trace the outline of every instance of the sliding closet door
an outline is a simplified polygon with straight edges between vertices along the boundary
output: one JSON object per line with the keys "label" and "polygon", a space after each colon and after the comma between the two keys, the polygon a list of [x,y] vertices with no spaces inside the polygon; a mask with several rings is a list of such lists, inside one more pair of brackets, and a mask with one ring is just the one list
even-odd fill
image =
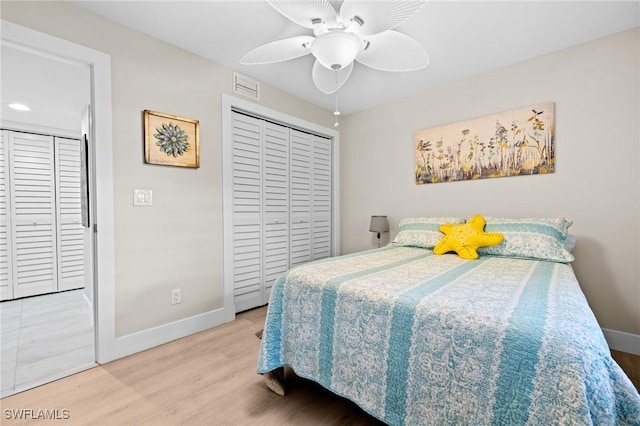
{"label": "sliding closet door", "polygon": [[232,163],[233,172],[232,197],[233,272],[234,300],[236,311],[245,310],[263,304],[261,287],[262,279],[261,259],[262,255],[262,222],[261,209],[262,187],[261,145],[262,131],[262,121],[255,118],[233,112],[232,117]]}
{"label": "sliding closet door", "polygon": [[289,265],[288,243],[289,233],[289,128],[284,126],[269,122],[263,120],[263,151],[262,160],[263,185],[262,189],[263,197],[263,287],[262,304],[268,303],[273,285],[278,277],[288,269]]}
{"label": "sliding closet door", "polygon": [[332,212],[332,178],[332,145],[330,139],[317,136],[313,136],[312,154],[312,231],[311,235],[312,249],[311,255],[313,260],[320,259],[331,256]]}
{"label": "sliding closet door", "polygon": [[7,300],[13,298],[13,290],[11,272],[12,274],[12,268],[10,244],[9,201],[9,191],[8,184],[9,180],[8,153],[8,132],[2,131],[0,134],[0,300]]}
{"label": "sliding closet door", "polygon": [[55,138],[55,167],[57,183],[56,187],[58,204],[57,214],[58,268],[58,291],[75,289],[84,287],[84,229],[82,225],[80,193],[81,189],[80,180],[80,141],[75,139]]}
{"label": "sliding closet door", "polygon": [[8,137],[9,145],[9,162],[11,169],[10,195],[13,206],[12,216],[13,278],[14,298],[22,297],[56,291],[57,272],[55,214],[55,195],[54,152],[53,137],[11,132]]}

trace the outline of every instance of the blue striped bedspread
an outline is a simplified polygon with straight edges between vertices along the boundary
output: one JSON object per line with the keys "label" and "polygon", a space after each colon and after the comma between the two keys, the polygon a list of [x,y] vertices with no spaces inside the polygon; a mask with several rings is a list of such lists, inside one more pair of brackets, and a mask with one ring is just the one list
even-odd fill
{"label": "blue striped bedspread", "polygon": [[333,392],[350,399],[370,414],[391,425],[551,425],[555,424],[640,425],[640,397],[629,379],[611,357],[600,328],[581,290],[570,265],[558,263],[484,256],[474,261],[463,260],[456,255],[437,256],[430,250],[407,247],[388,246],[383,248],[314,262],[294,268],[277,280],[272,293],[258,361],[258,373],[265,373],[282,366],[289,366],[300,376],[317,382]]}

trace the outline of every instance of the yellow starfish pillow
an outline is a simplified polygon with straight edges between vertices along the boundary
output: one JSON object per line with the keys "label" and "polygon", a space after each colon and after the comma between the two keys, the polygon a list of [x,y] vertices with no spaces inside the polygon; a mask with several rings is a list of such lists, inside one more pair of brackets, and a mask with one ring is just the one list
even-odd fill
{"label": "yellow starfish pillow", "polygon": [[500,233],[487,233],[483,232],[486,221],[482,215],[476,215],[471,217],[467,223],[461,224],[443,224],[438,229],[446,235],[434,247],[434,253],[440,255],[454,250],[462,259],[477,259],[478,255],[476,250],[480,247],[495,245],[500,244],[503,240],[503,235]]}

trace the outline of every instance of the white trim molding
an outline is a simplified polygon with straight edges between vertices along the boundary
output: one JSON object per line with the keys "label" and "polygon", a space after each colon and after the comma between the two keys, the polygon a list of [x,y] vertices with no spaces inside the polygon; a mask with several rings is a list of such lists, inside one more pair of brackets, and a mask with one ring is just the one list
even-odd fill
{"label": "white trim molding", "polygon": [[52,136],[69,138],[78,139],[83,135],[80,132],[72,130],[37,125],[30,123],[24,123],[2,119],[0,119],[0,127],[5,130],[20,131],[31,133],[50,135]]}
{"label": "white trim molding", "polygon": [[602,330],[609,347],[614,350],[628,353],[640,356],[640,335],[620,331],[603,328]]}
{"label": "white trim molding", "polygon": [[115,357],[120,358],[182,338],[220,325],[228,321],[226,320],[229,309],[226,307],[200,314],[126,335],[116,338],[116,344]]}

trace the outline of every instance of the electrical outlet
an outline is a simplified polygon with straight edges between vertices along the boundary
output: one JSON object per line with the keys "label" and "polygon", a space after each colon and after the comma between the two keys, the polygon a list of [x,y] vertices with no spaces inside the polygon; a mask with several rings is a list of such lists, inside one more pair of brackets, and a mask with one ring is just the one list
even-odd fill
{"label": "electrical outlet", "polygon": [[171,293],[171,304],[177,304],[181,303],[181,289],[173,289]]}

